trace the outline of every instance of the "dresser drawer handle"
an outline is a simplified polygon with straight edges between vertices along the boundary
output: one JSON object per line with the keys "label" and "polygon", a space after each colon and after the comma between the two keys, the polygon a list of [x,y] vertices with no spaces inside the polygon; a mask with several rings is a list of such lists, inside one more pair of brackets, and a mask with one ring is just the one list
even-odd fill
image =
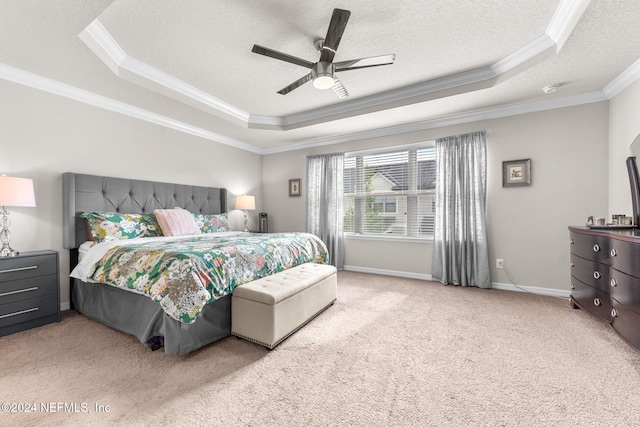
{"label": "dresser drawer handle", "polygon": [[3,315],[0,316],[0,320],[1,319],[14,316],[31,312],[39,310],[39,309],[40,308],[37,307],[33,308],[16,312]]}
{"label": "dresser drawer handle", "polygon": [[601,304],[601,300],[600,302],[599,298],[595,298],[593,302],[596,307],[599,307]]}
{"label": "dresser drawer handle", "polygon": [[601,275],[598,271],[596,271],[593,273],[593,277],[596,279],[600,279]]}
{"label": "dresser drawer handle", "polygon": [[0,297],[6,296],[9,295],[22,293],[32,291],[38,290],[38,287],[30,287],[32,288],[27,288],[18,290],[1,293],[0,292]]}
{"label": "dresser drawer handle", "polygon": [[618,317],[618,312],[615,308],[611,310],[611,314],[612,318],[614,318]]}
{"label": "dresser drawer handle", "polygon": [[0,270],[0,273],[6,273],[22,271],[37,269],[37,265],[33,265],[35,266],[31,266],[18,268],[4,270]]}
{"label": "dresser drawer handle", "polygon": [[570,267],[574,267],[575,265],[574,261],[573,263],[572,261],[570,264]]}
{"label": "dresser drawer handle", "polygon": [[615,278],[612,278],[610,281],[611,288],[612,287],[617,287],[617,282]]}
{"label": "dresser drawer handle", "polygon": [[600,246],[598,244],[594,244],[593,249],[594,252],[599,252],[600,250]]}
{"label": "dresser drawer handle", "polygon": [[570,244],[573,245],[574,244],[574,240],[572,237],[570,240]]}
{"label": "dresser drawer handle", "polygon": [[613,257],[617,256],[617,252],[615,248],[612,248],[610,252],[610,255]]}

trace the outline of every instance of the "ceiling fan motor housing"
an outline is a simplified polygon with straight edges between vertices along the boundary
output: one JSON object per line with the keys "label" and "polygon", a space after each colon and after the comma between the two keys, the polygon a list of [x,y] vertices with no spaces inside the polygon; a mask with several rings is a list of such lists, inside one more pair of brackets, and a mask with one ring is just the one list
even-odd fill
{"label": "ceiling fan motor housing", "polygon": [[314,64],[311,70],[311,75],[313,80],[313,84],[315,88],[322,89],[326,89],[330,88],[334,85],[335,81],[334,82],[335,65],[330,62],[318,62]]}

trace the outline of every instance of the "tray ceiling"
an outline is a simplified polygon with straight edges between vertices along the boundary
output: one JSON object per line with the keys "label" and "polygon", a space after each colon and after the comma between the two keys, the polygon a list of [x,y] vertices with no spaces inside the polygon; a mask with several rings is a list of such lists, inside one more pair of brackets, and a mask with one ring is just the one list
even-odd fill
{"label": "tray ceiling", "polygon": [[[640,7],[636,1],[557,0],[411,1],[399,3],[356,0],[316,2],[236,0],[232,1],[191,0],[154,2],[146,0],[60,0],[44,3],[37,0],[4,0],[0,31],[6,46],[0,51],[0,78],[46,90],[251,151],[265,153],[402,132],[462,121],[603,100],[639,76],[640,47],[635,28],[640,19]],[[397,59],[393,65],[348,71],[338,75],[351,96],[341,100],[330,90],[317,90],[309,83],[283,96],[275,92],[307,73],[308,69],[250,52],[254,43],[314,62],[320,57],[313,42],[325,36],[334,6],[352,11],[334,60],[338,61],[394,53]],[[541,89],[551,84],[559,87],[554,93],[546,94]]]}

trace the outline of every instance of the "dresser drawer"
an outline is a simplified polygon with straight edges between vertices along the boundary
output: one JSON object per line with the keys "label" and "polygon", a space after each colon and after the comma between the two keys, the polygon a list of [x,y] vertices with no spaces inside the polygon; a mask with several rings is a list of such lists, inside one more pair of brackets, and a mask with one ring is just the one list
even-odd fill
{"label": "dresser drawer", "polygon": [[11,304],[4,304],[0,305],[0,328],[28,321],[42,317],[59,314],[59,303],[57,294],[51,294],[40,297],[24,300]]}
{"label": "dresser drawer", "polygon": [[588,285],[598,289],[603,292],[609,293],[609,267],[604,264],[582,258],[573,254],[571,256],[571,275]]}
{"label": "dresser drawer", "polygon": [[639,314],[613,299],[612,302],[612,310],[613,308],[612,317],[612,326],[621,337],[637,349],[640,349],[640,314]]}
{"label": "dresser drawer", "polygon": [[605,264],[609,264],[609,238],[606,236],[595,236],[576,233],[572,232],[570,235],[570,252],[583,258],[600,262]]}
{"label": "dresser drawer", "polygon": [[612,240],[610,250],[610,265],[620,271],[624,271],[625,273],[633,276],[640,277],[640,244],[619,240]]}
{"label": "dresser drawer", "polygon": [[13,258],[0,259],[0,283],[5,282],[47,275],[57,274],[57,257],[55,252],[49,253],[41,253],[40,255],[28,256],[21,256]]}
{"label": "dresser drawer", "polygon": [[640,312],[640,279],[623,273],[612,268],[610,271],[610,278],[609,280],[611,297],[616,299],[620,303],[633,310]]}
{"label": "dresser drawer", "polygon": [[592,287],[572,277],[572,288],[571,295],[575,302],[582,308],[590,312],[601,319],[607,322],[611,322],[611,308],[610,296],[609,294]]}
{"label": "dresser drawer", "polygon": [[58,290],[58,279],[57,275],[41,276],[37,279],[31,278],[23,279],[10,282],[0,283],[0,305],[12,303],[23,300],[36,298],[50,294],[57,294]]}

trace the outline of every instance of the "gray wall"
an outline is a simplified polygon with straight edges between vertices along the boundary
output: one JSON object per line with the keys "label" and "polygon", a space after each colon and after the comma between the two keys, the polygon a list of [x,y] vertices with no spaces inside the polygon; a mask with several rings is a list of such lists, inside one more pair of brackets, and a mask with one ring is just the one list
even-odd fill
{"label": "gray wall", "polygon": [[[513,283],[541,293],[569,295],[569,258],[567,225],[583,225],[588,215],[605,215],[608,208],[608,101],[575,107],[553,110],[424,131],[416,133],[263,156],[263,178],[266,199],[264,205],[275,231],[304,230],[305,197],[293,199],[288,197],[286,190],[288,178],[304,177],[305,155],[322,152],[352,151],[431,140],[438,137],[488,129],[487,142],[488,169],[487,208],[488,233],[493,282],[496,287],[513,288]],[[428,278],[431,272],[431,243],[393,242],[377,240],[348,239],[345,245],[346,255],[345,264],[348,269],[406,276]],[[532,158],[532,187],[502,188],[502,161],[522,158]],[[495,258],[504,258],[505,270],[495,270]]]}
{"label": "gray wall", "polygon": [[[12,247],[19,251],[50,249],[60,251],[61,302],[64,308],[68,306],[69,298],[69,252],[62,248],[62,231],[61,174],[65,171],[207,186],[221,186],[229,189],[228,206],[233,210],[236,194],[248,193],[256,195],[257,210],[261,210],[262,192],[262,156],[192,136],[57,96],[0,80],[0,148],[0,173],[33,179],[37,208],[10,208],[11,216]],[[244,219],[239,211],[230,212],[232,225],[239,229]],[[250,214],[250,225],[256,225],[256,211]]]}

